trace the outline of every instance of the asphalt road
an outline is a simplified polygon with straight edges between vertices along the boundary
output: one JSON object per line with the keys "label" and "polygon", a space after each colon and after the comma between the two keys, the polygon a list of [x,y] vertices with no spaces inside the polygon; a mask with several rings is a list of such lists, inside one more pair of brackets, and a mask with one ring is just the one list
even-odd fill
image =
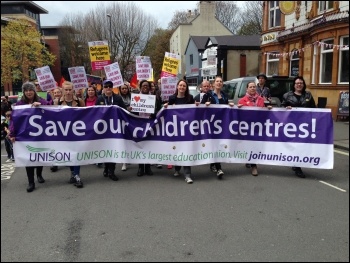
{"label": "asphalt road", "polygon": [[130,165],[125,173],[120,170],[122,164],[117,164],[117,174],[120,180],[116,182],[102,176],[102,169],[94,165],[82,166],[80,174],[85,188],[79,189],[68,183],[70,171],[68,167],[60,167],[58,172],[53,173],[45,166],[43,176],[47,181],[43,184],[36,183],[36,190],[31,193],[26,193],[27,181],[25,168],[16,168],[14,173],[6,172],[9,167],[2,147],[1,216],[1,261],[13,262],[108,261],[139,261],[154,262],[167,261],[250,261],[349,262],[349,152],[336,150],[334,170],[303,169],[307,177],[303,179],[296,177],[290,167],[269,166],[259,165],[259,176],[253,177],[243,164],[223,164],[224,179],[219,181],[209,169],[209,165],[192,167],[194,183],[190,185],[186,184],[183,177],[173,177],[174,170],[152,168],[154,176],[136,177],[137,165]]}

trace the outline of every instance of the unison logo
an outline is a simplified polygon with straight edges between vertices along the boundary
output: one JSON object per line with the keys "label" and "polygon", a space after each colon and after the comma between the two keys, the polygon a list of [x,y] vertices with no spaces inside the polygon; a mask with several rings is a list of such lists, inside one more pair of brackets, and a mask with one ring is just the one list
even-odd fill
{"label": "unison logo", "polygon": [[56,153],[54,149],[46,148],[38,148],[27,145],[26,147],[30,152],[30,156],[29,158],[31,162],[47,162],[64,163],[71,162],[71,157],[70,153],[61,152],[57,152]]}

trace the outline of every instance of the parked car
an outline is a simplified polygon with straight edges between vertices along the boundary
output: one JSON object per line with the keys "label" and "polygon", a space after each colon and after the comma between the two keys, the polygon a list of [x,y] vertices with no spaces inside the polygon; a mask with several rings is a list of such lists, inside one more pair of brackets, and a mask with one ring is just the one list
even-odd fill
{"label": "parked car", "polygon": [[197,86],[189,86],[189,93],[194,97],[199,93],[200,93],[198,89],[197,90]]}
{"label": "parked car", "polygon": [[[267,77],[267,80],[265,84],[270,89],[271,99],[271,105],[279,108],[283,98],[283,94],[284,94],[292,89],[294,81],[294,77],[282,76],[274,76],[270,77]],[[227,81],[224,82],[223,91],[228,95],[228,99],[233,100],[234,104],[238,104],[239,99],[243,97],[246,93],[246,89],[247,83],[254,81],[257,85],[259,80],[254,76],[238,78]]]}

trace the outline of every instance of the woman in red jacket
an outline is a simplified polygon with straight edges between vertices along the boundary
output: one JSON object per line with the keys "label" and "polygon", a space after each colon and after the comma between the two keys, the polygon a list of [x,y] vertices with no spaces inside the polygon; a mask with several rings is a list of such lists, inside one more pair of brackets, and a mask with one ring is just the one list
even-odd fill
{"label": "woman in red jacket", "polygon": [[[265,106],[265,99],[257,93],[256,87],[256,83],[254,82],[250,82],[248,83],[247,84],[247,90],[245,96],[241,98],[238,102],[237,108],[241,108],[243,106],[263,107]],[[256,164],[250,164],[251,170],[251,172],[253,176],[257,176],[258,175],[257,166]],[[268,109],[270,109],[273,107],[269,104]]]}

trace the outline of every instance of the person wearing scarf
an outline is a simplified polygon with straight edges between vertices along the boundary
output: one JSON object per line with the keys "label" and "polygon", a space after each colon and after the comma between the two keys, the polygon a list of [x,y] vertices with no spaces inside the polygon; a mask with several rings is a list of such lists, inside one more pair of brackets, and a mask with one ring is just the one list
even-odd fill
{"label": "person wearing scarf", "polygon": [[[245,96],[241,98],[238,102],[237,108],[241,108],[243,106],[260,107],[264,107],[265,105],[264,100],[265,102],[264,98],[260,96],[257,92],[257,87],[255,82],[248,82],[247,85],[246,89],[247,89]],[[251,173],[254,177],[258,175],[257,165],[255,164],[250,164],[250,166],[245,166],[251,168]],[[269,105],[268,108],[270,109],[273,107]]]}

